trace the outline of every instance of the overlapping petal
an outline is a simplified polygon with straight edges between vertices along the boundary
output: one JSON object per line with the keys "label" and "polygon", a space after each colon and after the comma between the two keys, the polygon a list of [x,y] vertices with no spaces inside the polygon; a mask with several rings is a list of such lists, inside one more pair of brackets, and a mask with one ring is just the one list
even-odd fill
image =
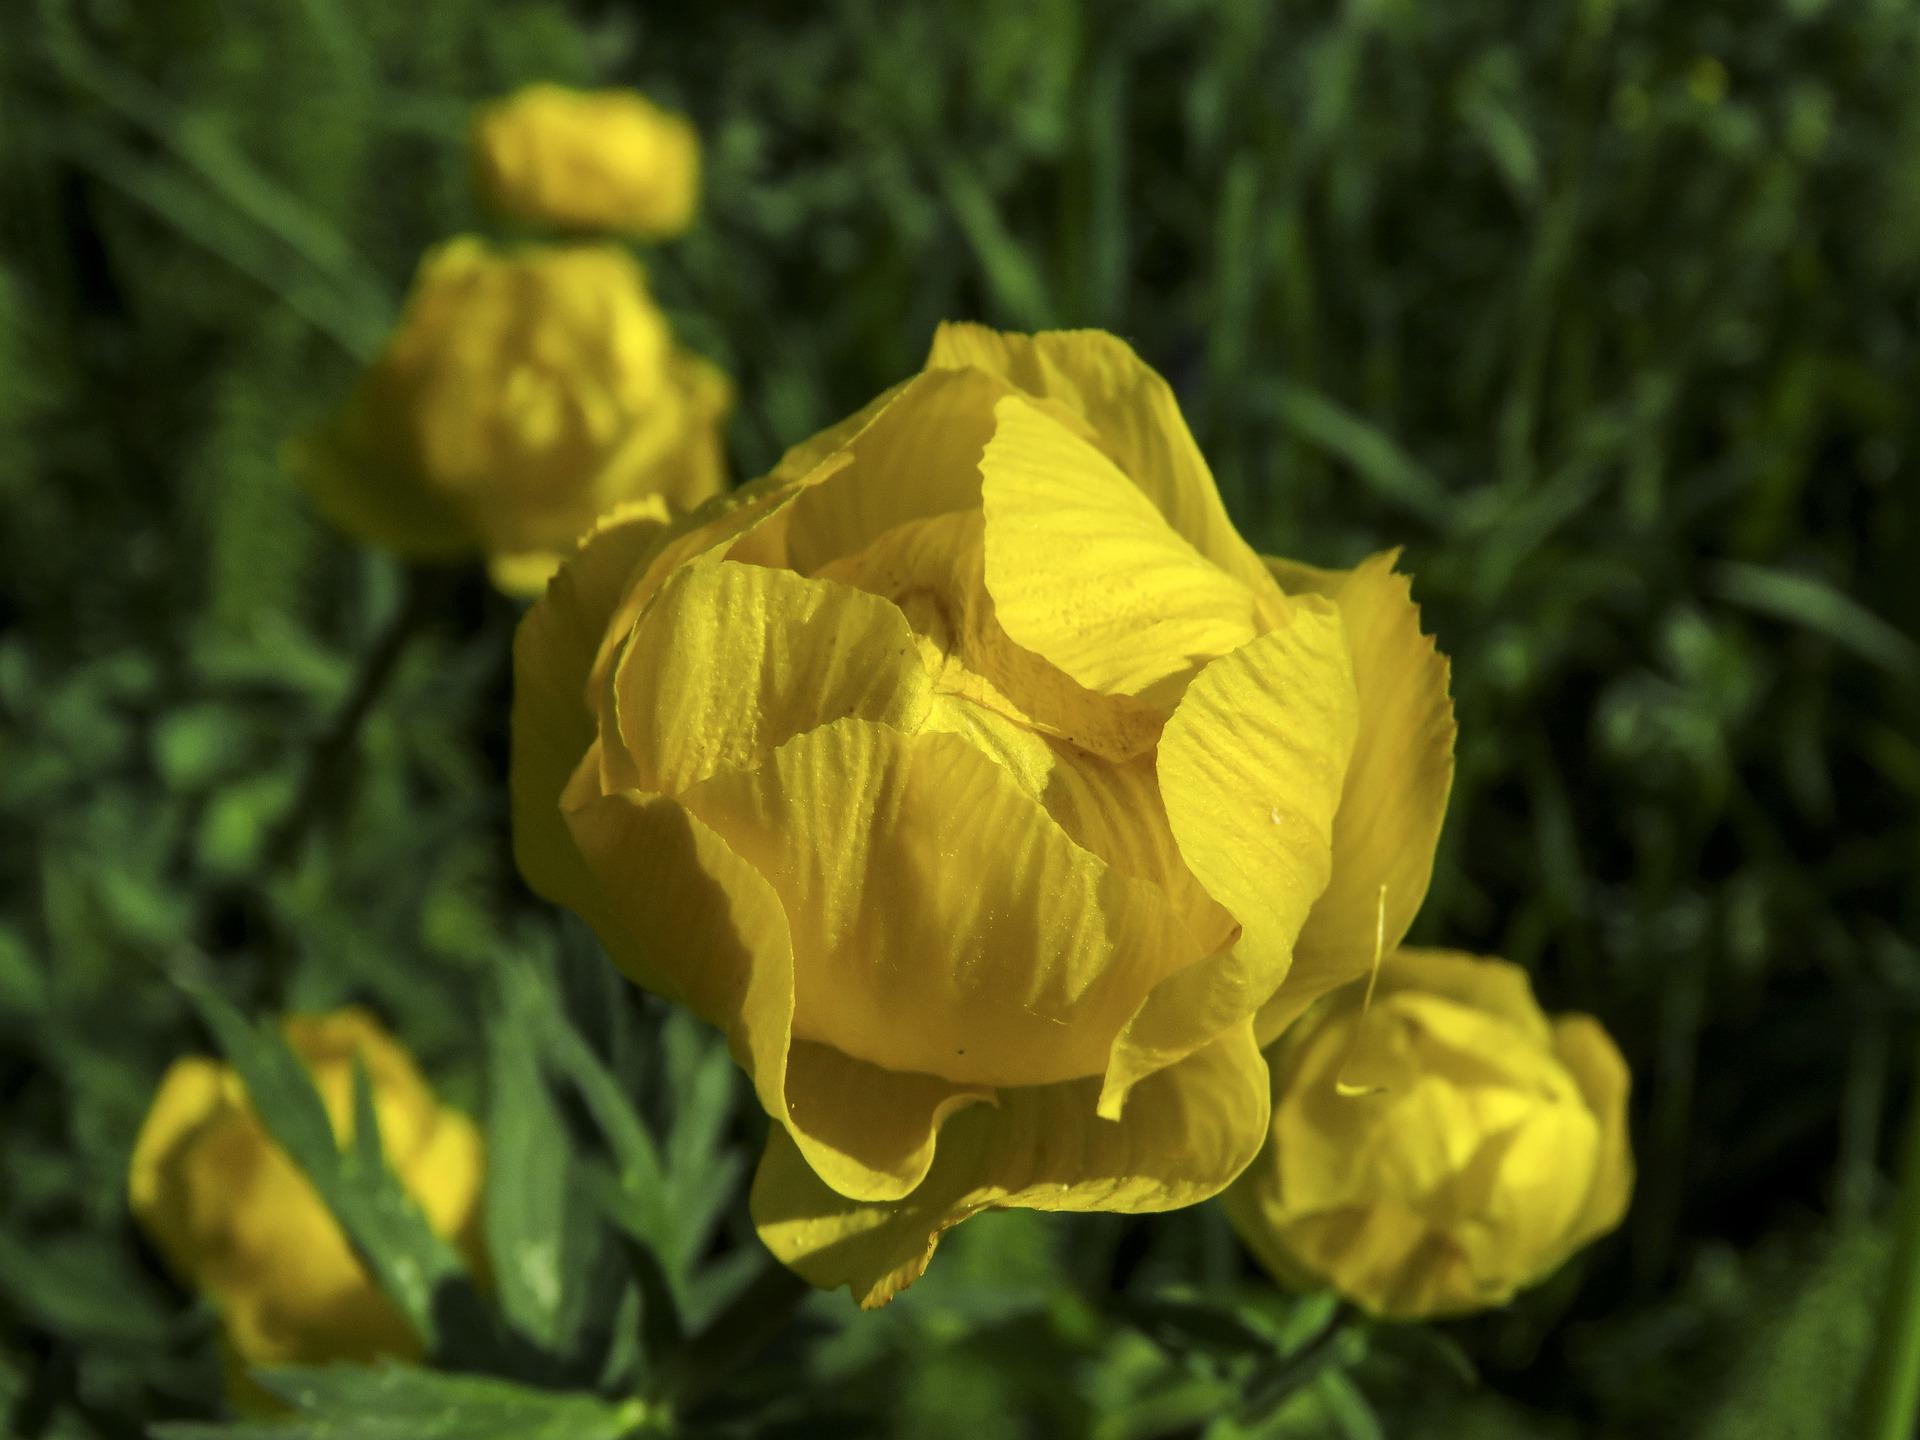
{"label": "overlapping petal", "polygon": [[1489,963],[1485,958],[1459,951],[1419,947],[1403,947],[1391,953],[1381,966],[1375,989],[1376,999],[1382,1001],[1403,990],[1447,999],[1473,1011],[1497,1018],[1534,1044],[1544,1048],[1549,1044],[1551,1028],[1534,994],[1527,972],[1517,965]]}
{"label": "overlapping petal", "polygon": [[1357,725],[1357,704],[1352,670],[1340,622],[1325,609],[1301,604],[1282,626],[1207,666],[1191,684],[1162,736],[1156,765],[1168,823],[1189,870],[1241,926],[1237,942],[1166,979],[1133,1017],[1111,1058],[1101,1113],[1115,1115],[1134,1082],[1252,1015],[1286,978],[1300,930],[1331,872],[1334,816]]}
{"label": "overlapping petal", "polygon": [[1016,643],[1041,655],[1080,684],[1099,692],[1170,702],[1193,669],[1244,644],[1257,634],[1256,591],[1205,559],[1101,450],[1022,397],[1006,397],[994,407],[995,426],[980,463],[985,531],[985,582],[1002,627]]}
{"label": "overlapping petal", "polygon": [[1393,571],[1398,552],[1385,552],[1346,572],[1322,571],[1284,561],[1269,561],[1290,596],[1327,596],[1337,607],[1352,659],[1360,719],[1334,825],[1332,877],[1301,930],[1291,973],[1257,1021],[1262,1042],[1269,1042],[1321,995],[1369,971],[1377,955],[1395,950],[1424,900],[1452,781],[1455,727],[1449,690],[1449,663],[1421,628],[1407,578]]}
{"label": "overlapping petal", "polygon": [[689,121],[628,90],[578,91],[551,84],[533,84],[476,111],[471,127],[470,148],[476,192],[490,209],[513,220],[568,230],[603,230],[653,238],[676,234],[688,228],[696,205],[700,171],[698,137]]}
{"label": "overlapping petal", "polygon": [[1604,1031],[1586,1016],[1547,1022],[1517,966],[1456,953],[1411,951],[1387,957],[1370,1007],[1357,985],[1315,1008],[1268,1051],[1273,1087],[1272,1144],[1230,1191],[1226,1205],[1238,1231],[1276,1275],[1293,1283],[1330,1285],[1375,1314],[1403,1319],[1457,1313],[1502,1303],[1620,1220],[1631,1178],[1624,1124],[1625,1070]]}
{"label": "overlapping petal", "polygon": [[1070,423],[1077,432],[1102,449],[1156,507],[1170,525],[1212,563],[1260,594],[1268,589],[1261,561],[1233,527],[1209,470],[1185,422],[1170,386],[1122,340],[1106,332],[1091,330],[1046,333],[1030,336],[998,332],[976,324],[947,322],[936,332],[927,364],[929,368],[974,367],[1000,377]]}
{"label": "overlapping petal", "polygon": [[528,883],[542,895],[588,915],[598,889],[584,869],[558,805],[569,778],[595,737],[595,709],[589,683],[615,611],[637,568],[669,533],[664,502],[651,497],[605,519],[523,619],[514,642],[515,679],[510,724],[511,749],[510,786],[515,860]]}
{"label": "overlapping petal", "polygon": [[795,1033],[889,1069],[930,1072],[975,1085],[1035,1085],[1099,1072],[1119,1026],[1168,967],[1184,958],[1179,927],[1164,896],[1075,845],[1005,771],[956,736],[934,732],[911,736],[868,720],[835,720],[785,743],[761,769],[717,774],[682,798],[775,888],[792,926],[796,966]]}
{"label": "overlapping petal", "polygon": [[781,467],[813,473],[831,456],[845,456],[844,463],[807,484],[759,534],[752,554],[735,557],[784,566],[806,574],[860,550],[894,526],[952,512],[977,510],[980,502],[980,456],[992,433],[993,404],[1007,392],[1003,383],[979,371],[938,371],[912,377],[858,417],[784,459]]}
{"label": "overlapping petal", "polygon": [[962,1106],[992,1098],[987,1090],[926,1075],[889,1073],[793,1038],[793,943],[780,898],[766,878],[677,799],[628,791],[587,799],[567,814],[575,835],[603,886],[601,937],[614,961],[644,987],[674,998],[723,1031],[767,1112],[787,1124],[813,1170],[843,1193],[877,1201],[895,1198],[915,1188],[932,1162],[935,1134],[946,1116]]}
{"label": "overlapping petal", "polygon": [[985,709],[1032,733],[1061,739],[1110,760],[1130,760],[1152,751],[1165,716],[1161,711],[1126,696],[1102,695],[1076,682],[1037,654],[1015,643],[1000,624],[994,602],[985,585],[984,520],[977,507],[899,524],[816,572],[884,597],[899,607],[920,637],[937,692]]}
{"label": "overlapping petal", "polygon": [[784,571],[725,561],[680,569],[669,578],[638,620],[613,674],[610,694],[623,787],[674,795],[721,771],[752,769],[787,740],[834,718],[857,717],[909,731],[917,728],[931,701],[931,686],[906,619],[896,607],[861,590]]}
{"label": "overlapping petal", "polygon": [[1014,1206],[1046,1210],[1151,1212],[1182,1207],[1214,1195],[1246,1166],[1261,1144],[1267,1125],[1269,1095],[1249,1026],[1244,1025],[1198,1053],[1141,1083],[1121,1120],[1103,1120],[1094,1114],[1097,1080],[1002,1091],[999,1108],[967,1110],[947,1123],[934,1164],[924,1182],[898,1204],[853,1203],[824,1184],[781,1130],[773,1130],[754,1182],[750,1205],[761,1237],[777,1257],[818,1287],[848,1286],[864,1307],[880,1305],[922,1274],[943,1232],[984,1209]]}
{"label": "overlapping petal", "polygon": [[1626,1212],[1634,1186],[1635,1170],[1627,1119],[1630,1074],[1618,1048],[1602,1026],[1589,1015],[1567,1015],[1554,1023],[1554,1050],[1575,1079],[1599,1123],[1598,1160],[1593,1184],[1570,1235],[1569,1245],[1576,1248],[1617,1227]]}
{"label": "overlapping petal", "polygon": [[699,503],[725,482],[719,429],[732,400],[730,384],[713,366],[677,346],[633,256],[618,247],[587,245],[505,248],[465,235],[438,246],[422,259],[401,320],[336,417],[289,447],[289,462],[329,518],[360,538],[420,559],[482,553],[496,582],[513,593],[534,594],[597,518],[626,500],[657,494],[675,506]]}

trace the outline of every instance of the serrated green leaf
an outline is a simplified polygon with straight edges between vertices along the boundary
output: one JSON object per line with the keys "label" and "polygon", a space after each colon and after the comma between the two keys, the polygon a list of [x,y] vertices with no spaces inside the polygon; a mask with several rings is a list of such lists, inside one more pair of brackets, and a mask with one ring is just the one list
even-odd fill
{"label": "serrated green leaf", "polygon": [[564,1125],[552,1102],[524,1014],[517,1007],[489,1023],[488,1176],[486,1198],[486,1234],[499,1301],[509,1322],[530,1338],[550,1347],[558,1341],[565,1275],[567,1199],[570,1183],[571,1156]]}
{"label": "serrated green leaf", "polygon": [[539,1016],[549,1058],[580,1095],[619,1167],[623,1183],[637,1190],[665,1193],[664,1170],[652,1132],[616,1078],[571,1023],[549,1005]]}
{"label": "serrated green leaf", "polygon": [[11,1307],[31,1316],[54,1332],[94,1345],[159,1347],[167,1343],[173,1329],[172,1320],[126,1250],[109,1245],[103,1238],[85,1235],[58,1240],[37,1237],[32,1245],[21,1244],[4,1231],[0,1231],[0,1290]]}
{"label": "serrated green leaf", "polygon": [[1329,1371],[1320,1376],[1317,1388],[1326,1407],[1338,1427],[1337,1433],[1341,1440],[1387,1440],[1386,1433],[1378,1417],[1364,1394],[1351,1378],[1337,1371]]}
{"label": "serrated green leaf", "polygon": [[666,1190],[635,1190],[603,1164],[591,1160],[579,1166],[577,1181],[583,1194],[629,1243],[630,1265],[644,1298],[648,1323],[656,1334],[664,1334],[663,1326],[671,1326],[677,1333],[684,1296],[684,1276],[667,1260],[674,1252],[675,1223],[666,1203]]}
{"label": "serrated green leaf", "polygon": [[725,1044],[716,1033],[684,1013],[675,1012],[667,1017],[662,1036],[667,1060],[666,1082],[674,1099],[663,1159],[673,1230],[671,1259],[683,1271],[690,1267],[738,1188],[745,1165],[744,1157],[727,1149],[725,1141],[739,1091],[738,1072]]}
{"label": "serrated green leaf", "polygon": [[644,1433],[659,1419],[639,1400],[612,1402],[587,1394],[532,1389],[490,1377],[452,1374],[396,1365],[368,1366],[336,1365],[324,1367],[294,1367],[256,1371],[253,1375],[296,1413],[281,1419],[224,1425],[164,1424],[152,1428],[154,1440],[619,1440]]}

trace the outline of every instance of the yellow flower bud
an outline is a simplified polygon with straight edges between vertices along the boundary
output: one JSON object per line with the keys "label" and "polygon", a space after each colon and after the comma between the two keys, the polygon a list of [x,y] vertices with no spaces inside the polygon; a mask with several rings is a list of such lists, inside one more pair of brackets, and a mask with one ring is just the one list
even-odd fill
{"label": "yellow flower bud", "polygon": [[655,238],[679,234],[690,225],[699,192],[700,152],[697,133],[688,121],[627,90],[582,92],[551,84],[534,84],[476,112],[470,133],[475,186],[485,205],[513,220],[571,231],[599,231]]}
{"label": "yellow flower bud", "polygon": [[1604,1028],[1584,1014],[1549,1020],[1536,1003],[1524,972],[1508,963],[1448,952],[1406,949],[1386,958],[1370,1007],[1359,984],[1322,1003],[1268,1051],[1273,1090],[1270,1143],[1225,1197],[1228,1212],[1244,1241],[1277,1278],[1300,1287],[1334,1289],[1375,1315],[1403,1320],[1462,1313],[1500,1305],[1619,1223],[1629,1202],[1633,1172],[1626,1121],[1629,1072]]}
{"label": "yellow flower bud", "polygon": [[[207,1296],[219,1312],[230,1356],[243,1366],[416,1357],[419,1344],[403,1318],[376,1286],[310,1182],[267,1134],[234,1070],[205,1057],[178,1060],[165,1076],[137,1140],[130,1165],[129,1194],[133,1216],[180,1279]],[[353,1074],[356,1055],[368,1074],[385,1154],[396,1174],[436,1232],[461,1244],[477,1262],[484,1159],[481,1137],[469,1118],[440,1104],[404,1050],[364,1011],[350,1010],[288,1018],[286,1039],[307,1066],[343,1146],[353,1130]],[[235,1394],[251,1396],[236,1366]]]}
{"label": "yellow flower bud", "polygon": [[1371,963],[1383,884],[1395,944],[1423,895],[1452,770],[1447,673],[1388,554],[1340,574],[1259,558],[1235,531],[1168,387],[1121,342],[1098,331],[1013,337],[962,324],[940,329],[925,371],[786,456],[768,477],[676,524],[638,512],[605,521],[527,617],[516,643],[513,778],[516,855],[533,886],[585,916],[629,976],[725,1029],[775,1125],[753,1192],[762,1237],[804,1277],[879,1304],[919,1274],[942,1231],[985,1207],[1158,1211],[1213,1196],[1253,1157],[1266,1133],[1267,1088],[1255,1038]]}
{"label": "yellow flower bud", "polygon": [[360,539],[421,559],[483,552],[502,590],[535,594],[598,517],[625,502],[652,496],[673,507],[698,504],[723,484],[719,426],[730,403],[729,386],[714,368],[676,345],[633,257],[612,246],[551,247],[502,252],[470,237],[450,241],[425,256],[401,322],[336,419],[293,447],[292,462],[329,518]]}

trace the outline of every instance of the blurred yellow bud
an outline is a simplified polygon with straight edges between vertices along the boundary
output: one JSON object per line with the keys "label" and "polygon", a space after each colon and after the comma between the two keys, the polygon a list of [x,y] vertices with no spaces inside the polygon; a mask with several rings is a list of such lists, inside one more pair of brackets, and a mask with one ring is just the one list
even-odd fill
{"label": "blurred yellow bud", "polygon": [[1225,1197],[1226,1208],[1242,1238],[1271,1272],[1290,1285],[1333,1288],[1377,1317],[1418,1319],[1499,1306],[1618,1224],[1629,1202],[1633,1173],[1625,1116],[1629,1072],[1605,1030],[1587,1015],[1546,1018],[1518,966],[1449,952],[1404,949],[1386,959],[1370,1009],[1354,985],[1312,1011],[1268,1051],[1273,1094],[1270,1143]]}
{"label": "blurred yellow bud", "polygon": [[697,201],[700,173],[698,134],[687,120],[626,89],[585,92],[538,83],[477,111],[471,128],[471,147],[476,188],[483,202],[502,216],[521,222],[572,231],[601,231],[656,239],[680,233],[690,225]]}
{"label": "blurred yellow bud", "polygon": [[[419,1343],[403,1318],[376,1286],[313,1186],[264,1130],[235,1071],[206,1057],[179,1059],[166,1074],[140,1132],[130,1164],[129,1195],[134,1218],[181,1280],[207,1295],[220,1314],[231,1358],[244,1366],[417,1357]],[[484,1160],[482,1138],[469,1118],[440,1104],[406,1053],[365,1011],[348,1010],[286,1019],[285,1037],[310,1070],[340,1142],[352,1139],[354,1058],[368,1073],[385,1153],[395,1173],[434,1229],[477,1256]],[[236,1370],[236,1394],[250,1393]]]}
{"label": "blurred yellow bud", "polygon": [[724,481],[719,426],[730,403],[729,385],[713,366],[677,347],[633,257],[612,246],[547,247],[502,252],[468,236],[441,245],[423,260],[402,320],[336,419],[293,447],[292,462],[323,510],[348,533],[413,558],[450,557],[477,550],[487,554],[496,584],[510,593],[535,594],[598,517],[623,502],[654,496],[671,506],[692,506],[716,492]]}

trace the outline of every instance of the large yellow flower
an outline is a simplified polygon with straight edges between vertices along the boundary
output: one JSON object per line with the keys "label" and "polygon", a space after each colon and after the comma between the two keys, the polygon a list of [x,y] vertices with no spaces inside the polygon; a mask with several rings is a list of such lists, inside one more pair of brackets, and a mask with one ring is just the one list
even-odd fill
{"label": "large yellow flower", "polygon": [[[182,1281],[206,1294],[220,1313],[230,1354],[244,1366],[415,1356],[419,1344],[400,1314],[380,1292],[310,1183],[265,1131],[234,1071],[210,1059],[190,1056],[175,1063],[164,1078],[137,1141],[130,1165],[129,1190],[132,1214]],[[460,1241],[476,1259],[484,1158],[481,1137],[468,1117],[440,1105],[404,1050],[366,1012],[349,1010],[287,1019],[285,1037],[308,1067],[342,1144],[351,1138],[355,1057],[369,1076],[384,1150],[399,1179],[437,1232]],[[249,1394],[236,1366],[235,1391]]]}
{"label": "large yellow flower", "polygon": [[566,230],[611,232],[659,239],[685,231],[692,219],[699,192],[700,156],[698,137],[690,122],[629,90],[578,91],[552,84],[534,84],[476,112],[470,133],[475,186],[487,206],[510,219]]}
{"label": "large yellow flower", "polygon": [[877,1305],[922,1272],[941,1231],[990,1206],[1145,1211],[1184,1206],[1219,1192],[1260,1148],[1269,1106],[1254,1017],[1279,1024],[1370,963],[1383,883],[1395,942],[1423,894],[1452,770],[1447,674],[1386,555],[1343,574],[1268,565],[1236,533],[1167,386],[1122,343],[1097,331],[1015,337],[963,325],[942,327],[925,370],[787,456],[768,477],[679,524],[641,513],[605,521],[524,621],[517,641],[512,775],[516,853],[531,884],[587,917],[627,974],[725,1029],[774,1125],[752,1201],[768,1246],[809,1280]]}
{"label": "large yellow flower", "polygon": [[1414,1320],[1500,1305],[1619,1223],[1628,1203],[1633,1171],[1625,1119],[1629,1073],[1598,1022],[1579,1014],[1549,1022],[1533,998],[1525,973],[1511,964],[1452,953],[1408,949],[1385,961],[1371,1008],[1357,984],[1290,1028],[1270,1052],[1273,1092],[1270,1146],[1227,1194],[1227,1210],[1248,1245],[1276,1276],[1290,1283],[1334,1288],[1376,1315]]}
{"label": "large yellow flower", "polygon": [[635,260],[617,247],[583,246],[500,251],[467,236],[445,243],[423,259],[404,318],[337,418],[293,449],[295,465],[330,518],[357,537],[418,559],[483,551],[502,590],[534,594],[597,518],[622,502],[652,495],[684,507],[715,494],[723,482],[719,427],[730,402],[727,382],[713,367],[677,346]]}

